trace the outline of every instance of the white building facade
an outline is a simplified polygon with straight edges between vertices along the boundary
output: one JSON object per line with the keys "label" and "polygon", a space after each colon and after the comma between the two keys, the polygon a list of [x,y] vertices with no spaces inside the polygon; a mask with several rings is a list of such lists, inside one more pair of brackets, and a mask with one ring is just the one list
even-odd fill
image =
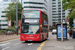
{"label": "white building facade", "polygon": [[1,0],[0,3],[0,30],[4,30],[8,28],[8,22],[5,16],[6,13],[5,10],[8,6],[9,3],[16,2],[16,0]]}
{"label": "white building facade", "polygon": [[[49,9],[48,7],[49,11],[48,15],[49,17],[49,23],[50,21],[49,25],[54,26],[56,26],[57,23],[61,23],[61,0],[48,0],[49,3],[48,4]],[[65,20],[65,17],[69,14],[68,10],[64,11],[63,9],[62,11],[62,19]]]}
{"label": "white building facade", "polygon": [[40,9],[46,13],[47,13],[47,1],[45,0],[21,0],[22,2],[22,6],[23,4],[24,9]]}

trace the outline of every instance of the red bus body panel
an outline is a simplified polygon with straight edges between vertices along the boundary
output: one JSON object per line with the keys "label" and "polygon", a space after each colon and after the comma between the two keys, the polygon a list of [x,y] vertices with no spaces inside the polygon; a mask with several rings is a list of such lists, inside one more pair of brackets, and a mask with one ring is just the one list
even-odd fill
{"label": "red bus body panel", "polygon": [[40,41],[41,39],[40,38],[40,34],[22,34],[21,32],[20,39],[22,41],[30,41],[28,40],[36,41]]}

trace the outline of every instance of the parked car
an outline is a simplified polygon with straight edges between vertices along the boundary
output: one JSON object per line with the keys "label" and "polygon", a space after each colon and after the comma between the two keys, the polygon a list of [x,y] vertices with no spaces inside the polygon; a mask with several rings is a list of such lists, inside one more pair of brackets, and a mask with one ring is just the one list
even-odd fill
{"label": "parked car", "polygon": [[53,29],[52,32],[52,34],[57,34],[57,30],[55,29]]}
{"label": "parked car", "polygon": [[7,31],[6,35],[9,35],[14,33],[11,31]]}

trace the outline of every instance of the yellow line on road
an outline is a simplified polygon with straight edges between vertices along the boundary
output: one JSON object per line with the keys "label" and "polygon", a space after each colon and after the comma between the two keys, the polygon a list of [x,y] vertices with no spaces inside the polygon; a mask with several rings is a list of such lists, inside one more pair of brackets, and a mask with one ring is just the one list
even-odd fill
{"label": "yellow line on road", "polygon": [[38,48],[37,50],[41,50],[41,49],[43,46],[47,41],[44,41]]}
{"label": "yellow line on road", "polygon": [[[44,45],[47,41],[44,41],[37,49],[37,50],[41,50]],[[57,37],[55,36],[51,38],[49,39],[53,39]]]}
{"label": "yellow line on road", "polygon": [[1,43],[2,43],[10,41],[20,39],[18,38],[14,39],[12,39],[0,42]]}
{"label": "yellow line on road", "polygon": [[36,50],[41,50],[42,47],[40,47]]}
{"label": "yellow line on road", "polygon": [[40,46],[43,46],[45,43],[46,42],[48,41],[43,42]]}

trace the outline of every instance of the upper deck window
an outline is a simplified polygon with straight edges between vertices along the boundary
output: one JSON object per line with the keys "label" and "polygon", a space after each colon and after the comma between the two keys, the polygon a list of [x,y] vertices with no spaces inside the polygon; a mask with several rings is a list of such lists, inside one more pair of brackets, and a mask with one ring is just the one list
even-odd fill
{"label": "upper deck window", "polygon": [[21,18],[39,18],[40,16],[40,11],[38,10],[24,10],[23,13],[23,17]]}

